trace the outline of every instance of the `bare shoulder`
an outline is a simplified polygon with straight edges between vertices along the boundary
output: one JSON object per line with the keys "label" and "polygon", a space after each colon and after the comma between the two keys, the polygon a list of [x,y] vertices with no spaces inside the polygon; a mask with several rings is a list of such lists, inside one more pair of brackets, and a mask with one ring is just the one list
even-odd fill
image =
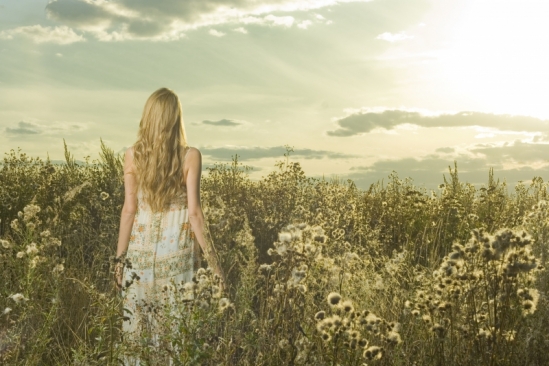
{"label": "bare shoulder", "polygon": [[134,157],[134,150],[133,146],[132,146],[125,150],[125,157],[124,161],[125,171],[128,172],[132,171],[134,167],[134,161],[133,163]]}
{"label": "bare shoulder", "polygon": [[189,147],[189,151],[187,153],[185,160],[188,161],[192,164],[201,163],[201,159],[202,159],[201,153],[197,148],[193,147]]}
{"label": "bare shoulder", "polygon": [[132,159],[133,161],[134,151],[134,147],[132,146],[128,148],[127,148],[125,152],[125,157],[128,159]]}

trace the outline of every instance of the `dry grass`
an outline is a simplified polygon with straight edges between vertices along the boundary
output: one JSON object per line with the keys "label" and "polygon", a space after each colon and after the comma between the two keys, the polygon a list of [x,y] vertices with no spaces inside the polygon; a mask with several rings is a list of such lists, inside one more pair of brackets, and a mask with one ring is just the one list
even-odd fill
{"label": "dry grass", "polygon": [[174,284],[163,291],[170,301],[158,308],[156,337],[144,330],[139,342],[121,342],[122,304],[111,279],[123,192],[120,157],[104,146],[99,160],[78,165],[67,151],[65,165],[55,165],[12,151],[6,155],[0,174],[0,264],[1,268],[0,311],[0,363],[14,365],[115,365],[131,354],[149,365],[165,364],[170,357],[176,365],[548,365],[549,315],[547,308],[547,243],[549,231],[549,209],[546,184],[537,177],[530,186],[520,185],[511,193],[489,173],[487,185],[479,189],[459,181],[456,167],[435,192],[421,189],[393,174],[386,185],[375,184],[364,192],[350,181],[308,179],[298,164],[285,157],[276,170],[260,181],[252,182],[242,164],[216,165],[202,181],[203,202],[209,226],[229,280],[227,293],[219,293],[215,278],[208,269],[196,274],[194,284]]}

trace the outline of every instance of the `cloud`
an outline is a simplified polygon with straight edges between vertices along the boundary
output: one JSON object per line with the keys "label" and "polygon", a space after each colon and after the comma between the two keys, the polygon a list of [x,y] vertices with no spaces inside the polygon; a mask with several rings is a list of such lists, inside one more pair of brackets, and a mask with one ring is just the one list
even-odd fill
{"label": "cloud", "polygon": [[[227,24],[251,24],[290,27],[296,22],[293,16],[279,14],[282,13],[310,11],[343,3],[358,2],[367,2],[372,0],[187,0],[183,1],[163,0],[120,0],[116,1],[98,0],[51,0],[46,7],[47,16],[51,19],[94,35],[98,40],[107,41],[139,40],[168,41],[180,39],[188,31],[203,27]],[[306,28],[307,21],[299,23]]]}
{"label": "cloud", "polygon": [[27,121],[20,121],[13,127],[6,127],[5,130],[6,134],[13,136],[43,135],[49,135],[70,134],[85,130],[87,126],[80,123],[76,123],[56,122],[47,124],[43,122]]}
{"label": "cloud", "polygon": [[443,147],[436,149],[436,152],[448,153],[452,153],[456,150],[454,148],[450,147]]}
{"label": "cloud", "polygon": [[206,120],[202,121],[202,125],[203,124],[218,126],[237,126],[242,124],[233,120],[225,119],[220,119],[222,120],[214,121]]}
{"label": "cloud", "polygon": [[[282,158],[286,152],[286,148],[283,146],[265,147],[251,147],[230,146],[226,147],[210,148],[206,147],[200,149],[203,155],[208,156],[216,160],[226,161],[231,160],[231,156],[238,154],[241,160],[254,160],[266,158]],[[332,159],[338,159],[355,158],[359,156],[322,150],[302,149],[294,149],[291,156],[307,159],[321,159],[325,158]]]}
{"label": "cloud", "polygon": [[382,40],[393,43],[395,42],[402,41],[409,39],[413,39],[414,37],[410,35],[408,35],[403,32],[398,33],[394,34],[389,32],[385,32],[385,33],[380,34],[375,38],[381,40]]}
{"label": "cloud", "polygon": [[545,162],[549,163],[549,143],[528,143],[517,140],[516,141],[499,145],[489,144],[479,144],[470,150],[472,153],[481,154],[487,161],[503,165],[506,162],[523,165],[526,164],[531,164],[534,162]]}
{"label": "cloud", "polygon": [[312,23],[313,22],[309,20],[305,20],[301,22],[296,26],[299,28],[303,29],[307,29]]}
{"label": "cloud", "polygon": [[226,33],[221,32],[214,29],[210,29],[208,33],[213,36],[218,37],[222,37],[226,35]]}
{"label": "cloud", "polygon": [[44,27],[40,25],[35,25],[31,26],[24,26],[11,29],[0,32],[0,39],[12,39],[16,36],[21,36],[30,39],[36,43],[54,43],[63,45],[85,41],[83,36],[76,33],[70,28],[68,26],[48,27]]}
{"label": "cloud", "polygon": [[234,32],[238,32],[243,34],[247,34],[248,32],[245,28],[241,27],[240,27],[233,29]]}
{"label": "cloud", "polygon": [[37,125],[33,123],[30,123],[22,121],[17,124],[17,126],[12,128],[8,127],[5,129],[6,133],[14,135],[26,135],[41,134],[42,132],[41,128]]}
{"label": "cloud", "polygon": [[466,152],[458,153],[451,147],[440,148],[436,150],[444,154],[435,153],[421,158],[407,158],[391,160],[380,160],[368,166],[358,166],[351,168],[351,173],[343,177],[353,179],[360,188],[367,188],[372,184],[382,180],[387,182],[390,174],[395,170],[401,179],[411,177],[417,185],[424,185],[428,188],[434,188],[443,181],[444,174],[448,179],[449,167],[454,168],[454,160],[458,166],[458,174],[461,181],[477,185],[487,183],[489,169],[493,168],[497,177],[512,186],[521,181],[528,181],[537,176],[541,176],[545,180],[549,179],[548,172],[549,160],[544,157],[549,156],[549,144],[543,143],[527,143],[517,141],[501,145],[476,145]]}
{"label": "cloud", "polygon": [[265,21],[269,22],[273,25],[283,26],[287,27],[291,27],[293,24],[295,20],[295,18],[291,16],[276,16],[271,14],[264,17]]}
{"label": "cloud", "polygon": [[475,112],[462,112],[451,114],[428,115],[413,111],[397,110],[371,111],[367,109],[363,109],[352,113],[335,121],[339,128],[333,131],[328,131],[327,134],[331,136],[352,136],[370,132],[377,128],[387,130],[391,130],[400,125],[409,124],[430,128],[439,127],[455,127],[478,126],[488,127],[500,130],[527,131],[535,132],[542,131],[547,131],[549,125],[549,121],[527,116],[506,115]]}

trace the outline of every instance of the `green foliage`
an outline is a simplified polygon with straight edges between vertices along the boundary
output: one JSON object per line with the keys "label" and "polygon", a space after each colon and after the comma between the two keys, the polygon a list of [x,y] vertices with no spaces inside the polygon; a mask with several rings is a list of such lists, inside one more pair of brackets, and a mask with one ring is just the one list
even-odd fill
{"label": "green foliage", "polygon": [[[56,165],[13,150],[6,154],[0,172],[0,310],[0,360],[3,364],[88,365],[118,364],[129,355],[138,355],[145,364],[165,364],[170,357],[175,365],[360,365],[364,363],[384,365],[547,365],[549,313],[547,309],[549,218],[546,183],[535,177],[530,185],[520,184],[512,192],[489,171],[487,184],[479,188],[459,180],[457,163],[436,191],[420,188],[393,172],[386,181],[374,184],[360,191],[351,180],[307,178],[298,162],[291,161],[291,147],[273,171],[260,181],[252,181],[236,156],[230,164],[216,164],[202,179],[202,205],[229,284],[226,293],[221,294],[210,271],[200,270],[193,285],[173,285],[164,291],[170,300],[159,314],[157,339],[144,330],[140,343],[121,342],[122,301],[111,280],[123,197],[122,158],[102,144],[99,160],[78,164],[65,146],[65,164]],[[337,303],[329,302],[339,295]]]}

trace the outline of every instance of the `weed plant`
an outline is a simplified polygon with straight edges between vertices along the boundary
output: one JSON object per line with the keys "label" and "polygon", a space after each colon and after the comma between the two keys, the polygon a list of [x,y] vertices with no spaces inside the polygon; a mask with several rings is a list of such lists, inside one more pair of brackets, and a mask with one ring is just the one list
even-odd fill
{"label": "weed plant", "polygon": [[121,158],[102,144],[101,158],[77,163],[65,147],[65,164],[54,164],[13,150],[6,154],[0,172],[0,363],[8,365],[115,365],[136,356],[149,365],[312,365],[549,365],[549,313],[547,309],[549,216],[547,185],[538,177],[511,190],[489,171],[487,183],[479,188],[459,180],[456,164],[436,190],[421,188],[395,174],[363,191],[351,181],[308,178],[297,162],[290,160],[291,148],[273,172],[256,182],[248,177],[249,170],[234,158],[231,164],[216,164],[202,179],[202,198],[208,225],[228,279],[227,291],[221,293],[217,278],[208,267],[196,272],[193,282],[169,285],[162,290],[165,300],[155,313],[155,332],[143,329],[137,341],[124,340],[120,331],[123,320],[122,300],[113,283],[113,262],[124,195]]}

